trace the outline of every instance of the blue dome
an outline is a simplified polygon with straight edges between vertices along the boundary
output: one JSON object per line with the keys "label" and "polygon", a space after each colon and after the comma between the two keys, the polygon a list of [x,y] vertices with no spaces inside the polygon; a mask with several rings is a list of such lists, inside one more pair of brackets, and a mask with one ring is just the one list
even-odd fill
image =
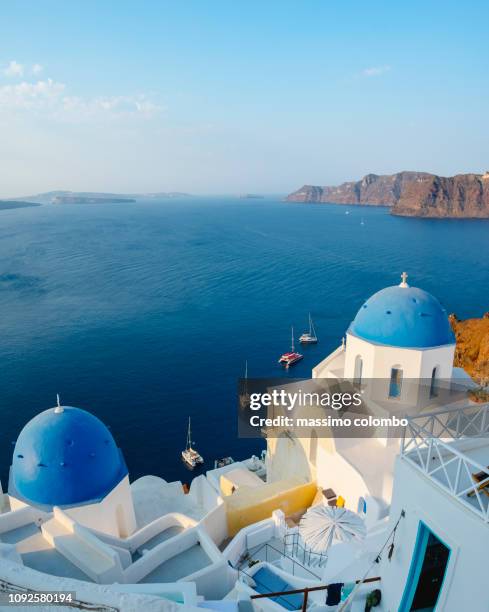
{"label": "blue dome", "polygon": [[379,344],[405,348],[425,349],[455,343],[455,338],[450,326],[446,312],[437,299],[427,292],[417,288],[403,284],[383,289],[372,296],[363,304],[349,328],[348,332],[362,339]]}
{"label": "blue dome", "polygon": [[72,407],[60,407],[44,411],[27,423],[21,432],[15,445],[9,481],[9,494],[35,505],[50,506],[68,506],[100,501],[127,475],[128,471],[123,457],[107,427],[95,416],[84,410]]}

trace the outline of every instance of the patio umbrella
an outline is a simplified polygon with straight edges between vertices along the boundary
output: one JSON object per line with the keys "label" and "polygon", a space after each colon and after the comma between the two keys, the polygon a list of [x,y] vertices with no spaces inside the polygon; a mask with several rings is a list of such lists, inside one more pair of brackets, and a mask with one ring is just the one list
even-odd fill
{"label": "patio umbrella", "polygon": [[331,545],[338,542],[349,542],[353,540],[362,540],[366,534],[366,528],[363,519],[357,514],[349,510],[342,508],[328,506],[324,504],[320,504],[310,508],[302,518],[299,524],[299,533],[303,541],[313,552],[320,553],[326,552]]}

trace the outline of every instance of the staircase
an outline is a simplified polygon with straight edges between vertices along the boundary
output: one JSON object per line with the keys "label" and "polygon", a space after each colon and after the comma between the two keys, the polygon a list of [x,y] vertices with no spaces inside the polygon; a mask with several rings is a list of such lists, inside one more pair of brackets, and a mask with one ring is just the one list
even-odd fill
{"label": "staircase", "polygon": [[41,529],[43,537],[63,556],[82,571],[96,583],[107,584],[118,582],[123,582],[123,572],[119,555],[112,549],[83,527],[74,521],[58,508],[54,507],[53,518],[42,524]]}

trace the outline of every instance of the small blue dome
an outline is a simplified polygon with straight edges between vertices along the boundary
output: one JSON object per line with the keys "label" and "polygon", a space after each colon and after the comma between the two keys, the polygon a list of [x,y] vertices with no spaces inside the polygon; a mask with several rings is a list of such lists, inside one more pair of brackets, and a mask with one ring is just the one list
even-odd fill
{"label": "small blue dome", "polygon": [[107,428],[97,417],[82,409],[71,407],[59,407],[44,411],[28,422],[22,430],[15,445],[9,481],[9,494],[34,505],[51,506],[79,505],[102,500],[128,473],[124,459],[111,434]]}
{"label": "small blue dome", "polygon": [[348,332],[362,339],[379,344],[405,348],[425,349],[455,343],[455,339],[446,312],[437,299],[426,291],[401,283],[401,285],[388,287],[376,293],[367,300],[360,309],[350,326]]}

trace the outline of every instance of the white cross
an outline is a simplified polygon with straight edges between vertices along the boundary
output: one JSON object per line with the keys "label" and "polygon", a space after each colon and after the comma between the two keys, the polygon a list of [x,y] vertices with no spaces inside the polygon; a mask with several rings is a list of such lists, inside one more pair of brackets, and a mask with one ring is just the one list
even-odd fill
{"label": "white cross", "polygon": [[401,285],[403,287],[407,286],[407,282],[408,274],[405,272],[404,271],[401,275],[402,282]]}
{"label": "white cross", "polygon": [[54,412],[58,414],[63,412],[64,410],[64,409],[61,405],[60,401],[60,397],[58,393],[57,395],[57,405],[55,408]]}

